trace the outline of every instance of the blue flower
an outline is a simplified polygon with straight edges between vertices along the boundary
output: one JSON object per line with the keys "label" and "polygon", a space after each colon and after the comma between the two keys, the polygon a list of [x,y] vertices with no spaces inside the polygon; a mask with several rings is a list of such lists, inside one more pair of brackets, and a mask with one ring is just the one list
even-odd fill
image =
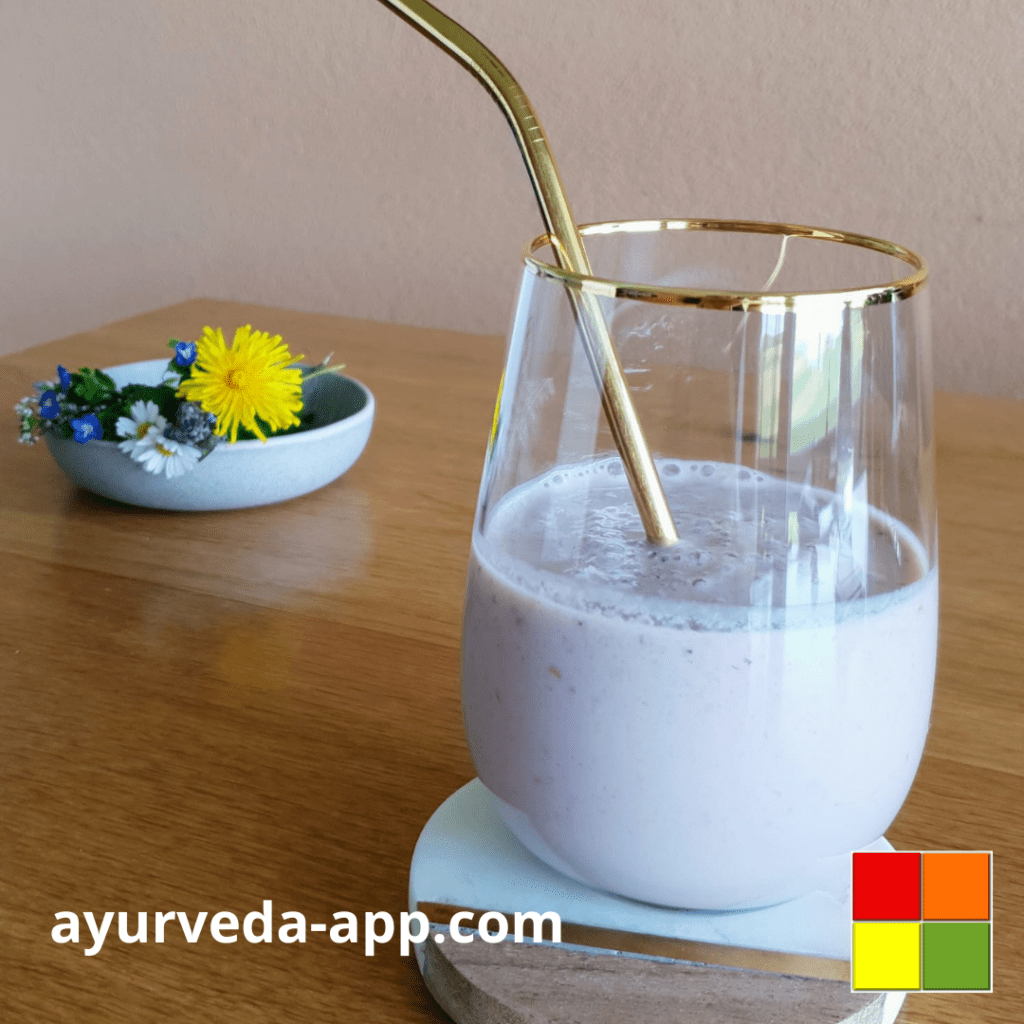
{"label": "blue flower", "polygon": [[71,374],[62,365],[58,365],[57,369],[61,390],[66,391],[70,388],[72,381]]}
{"label": "blue flower", "polygon": [[51,389],[43,392],[39,398],[39,410],[42,417],[48,419],[54,419],[60,414],[60,408],[56,391]]}
{"label": "blue flower", "polygon": [[175,345],[175,355],[174,360],[177,365],[184,368],[192,365],[195,361],[197,357],[197,346],[195,342],[187,341],[177,341]]}
{"label": "blue flower", "polygon": [[102,438],[102,428],[98,419],[94,414],[90,413],[82,417],[71,421],[74,432],[74,440],[79,443],[85,443],[91,440],[98,440]]}

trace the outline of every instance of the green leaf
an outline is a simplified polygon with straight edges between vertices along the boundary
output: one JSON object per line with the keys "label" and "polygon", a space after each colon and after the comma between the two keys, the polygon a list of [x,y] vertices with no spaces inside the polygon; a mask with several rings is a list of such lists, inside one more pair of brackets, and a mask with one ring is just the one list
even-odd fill
{"label": "green leaf", "polygon": [[[306,431],[313,428],[315,419],[315,412],[308,412],[300,415],[300,423],[278,431],[273,431],[268,424],[258,417],[255,419],[267,438],[274,437],[279,437]],[[238,432],[238,440],[250,440],[257,439],[257,435],[240,424]]]}
{"label": "green leaf", "polygon": [[178,375],[182,381],[189,379],[192,374],[192,370],[194,363],[186,367],[182,367],[178,365],[174,358],[168,362],[168,369]]}
{"label": "green leaf", "polygon": [[112,398],[116,391],[116,386],[113,380],[107,375],[96,369],[83,368],[78,374],[72,375],[72,384],[68,392],[86,404],[97,404]]}
{"label": "green leaf", "polygon": [[116,442],[120,440],[117,434],[116,427],[117,420],[122,413],[120,406],[115,404],[98,411],[96,414],[101,426],[102,432],[102,440],[112,441]]}
{"label": "green leaf", "polygon": [[161,415],[171,423],[175,423],[178,406],[181,400],[176,397],[176,387],[163,384],[155,386],[138,384],[128,384],[121,391],[121,396],[126,402],[124,415],[128,415],[128,410],[133,403],[139,401],[150,401],[156,403]]}

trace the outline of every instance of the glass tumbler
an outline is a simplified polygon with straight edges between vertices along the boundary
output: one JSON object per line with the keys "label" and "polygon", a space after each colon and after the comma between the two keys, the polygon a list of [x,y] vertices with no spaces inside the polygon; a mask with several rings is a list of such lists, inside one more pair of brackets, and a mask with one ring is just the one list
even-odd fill
{"label": "glass tumbler", "polygon": [[[462,690],[466,733],[474,764],[508,826],[529,850],[560,872],[601,890],[669,907],[715,910],[771,905],[815,889],[850,853],[879,839],[899,811],[919,766],[929,722],[936,658],[938,589],[931,360],[925,264],[908,249],[864,236],[792,225],[751,222],[667,220],[589,225],[582,230],[594,276],[558,270],[546,235],[528,248],[478,501],[463,623]],[[680,538],[669,548],[646,540],[574,316],[571,289],[596,296],[617,351]]]}

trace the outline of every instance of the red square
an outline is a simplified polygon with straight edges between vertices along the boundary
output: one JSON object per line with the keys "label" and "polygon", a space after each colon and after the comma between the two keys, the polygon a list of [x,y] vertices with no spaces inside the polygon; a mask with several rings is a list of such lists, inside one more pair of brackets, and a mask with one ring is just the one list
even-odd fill
{"label": "red square", "polygon": [[894,852],[853,852],[852,895],[852,915],[854,920],[894,921],[921,920],[921,856],[919,852]]}

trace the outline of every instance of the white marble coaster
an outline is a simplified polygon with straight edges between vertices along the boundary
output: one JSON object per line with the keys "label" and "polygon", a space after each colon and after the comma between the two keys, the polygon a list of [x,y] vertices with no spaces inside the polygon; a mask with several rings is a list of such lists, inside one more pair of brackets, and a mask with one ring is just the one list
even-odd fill
{"label": "white marble coaster", "polygon": [[[565,924],[622,933],[623,942],[601,943],[641,952],[624,954],[659,959],[666,957],[693,962],[698,957],[672,952],[672,940],[769,951],[813,958],[829,958],[837,969],[848,971],[851,925],[848,858],[838,859],[829,877],[822,876],[820,890],[772,908],[729,912],[691,912],[656,907],[602,893],[555,872],[523,847],[499,818],[491,795],[477,778],[448,798],[428,821],[417,842],[410,871],[409,910],[431,906],[480,910],[556,912]],[[850,1018],[892,1024],[904,1000],[904,993],[888,993],[872,1014]],[[564,946],[592,954],[625,955],[613,948],[596,948],[588,943]],[[421,973],[426,969],[423,943],[416,946]],[[718,960],[712,953],[702,963],[730,964],[729,956]],[[882,838],[867,849],[892,849]],[[783,967],[757,968],[791,973]],[[440,923],[436,913],[427,915]]]}

